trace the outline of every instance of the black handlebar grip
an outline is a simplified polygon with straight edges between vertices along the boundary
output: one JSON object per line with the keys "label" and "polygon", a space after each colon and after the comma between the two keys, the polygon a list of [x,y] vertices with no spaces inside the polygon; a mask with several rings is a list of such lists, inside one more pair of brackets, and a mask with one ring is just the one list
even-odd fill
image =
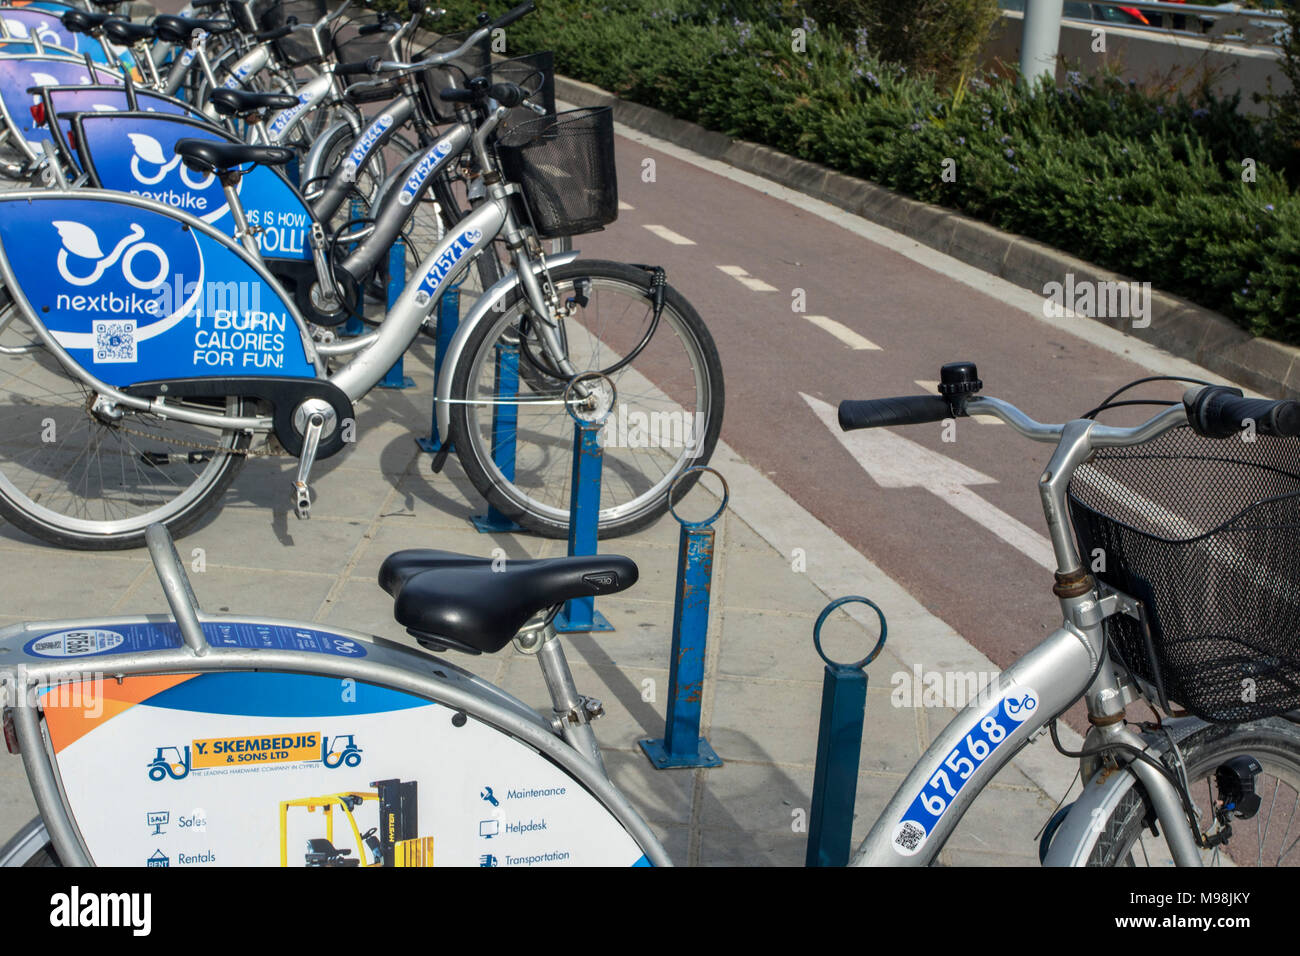
{"label": "black handlebar grip", "polygon": [[443,101],[448,102],[471,103],[475,102],[478,97],[478,93],[473,90],[450,88],[439,91],[439,98]]}
{"label": "black handlebar grip", "polygon": [[1300,403],[1290,400],[1251,399],[1243,397],[1240,390],[1219,386],[1202,389],[1187,408],[1189,424],[1200,435],[1213,438],[1225,438],[1238,433],[1252,421],[1256,434],[1289,437],[1300,435]]}
{"label": "black handlebar grip", "polygon": [[838,419],[841,429],[845,431],[863,428],[882,427],[939,422],[955,416],[947,400],[940,396],[904,396],[900,397],[856,401],[850,400],[840,402],[838,413]]}
{"label": "black handlebar grip", "polygon": [[525,91],[514,83],[504,82],[491,85],[489,96],[503,106],[511,108],[518,106],[524,101],[527,95]]}
{"label": "black handlebar grip", "polygon": [[535,10],[536,6],[534,0],[526,0],[526,1],[507,12],[495,21],[488,25],[488,29],[495,29],[502,28],[512,23]]}
{"label": "black handlebar grip", "polygon": [[253,35],[253,39],[258,42],[268,42],[280,39],[290,34],[293,30],[294,24],[287,23],[279,27],[256,33]]}

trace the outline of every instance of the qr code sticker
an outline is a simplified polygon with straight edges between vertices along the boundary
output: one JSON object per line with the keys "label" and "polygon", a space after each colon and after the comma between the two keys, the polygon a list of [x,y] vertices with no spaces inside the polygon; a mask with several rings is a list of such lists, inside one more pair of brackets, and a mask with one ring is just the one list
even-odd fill
{"label": "qr code sticker", "polygon": [[914,853],[926,836],[925,829],[911,822],[904,820],[897,829],[894,841],[902,851],[908,854]]}
{"label": "qr code sticker", "polygon": [[98,321],[93,323],[95,339],[95,363],[133,363],[137,362],[136,337],[136,324],[132,319],[123,321]]}

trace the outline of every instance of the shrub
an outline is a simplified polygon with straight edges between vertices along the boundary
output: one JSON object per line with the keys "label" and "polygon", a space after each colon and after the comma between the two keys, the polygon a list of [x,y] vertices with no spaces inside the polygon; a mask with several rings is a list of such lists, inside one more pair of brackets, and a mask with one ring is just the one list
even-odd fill
{"label": "shrub", "polygon": [[[558,71],[715,130],[764,144],[1035,239],[1223,312],[1254,333],[1300,345],[1300,199],[1268,147],[1267,131],[1237,111],[1237,101],[1202,92],[1197,99],[1151,93],[1111,76],[1069,75],[1060,89],[1045,81],[1032,91],[1011,80],[973,75],[949,87],[863,48],[861,37],[828,22],[811,29],[805,51],[792,50],[790,30],[802,14],[793,1],[756,12],[731,0],[705,0],[715,6],[681,0],[611,0],[600,9],[578,0],[539,0],[539,12],[509,28],[510,54],[553,48]],[[444,0],[452,30],[470,22],[480,6],[475,0]],[[948,158],[956,162],[957,182],[944,182],[941,173]],[[1243,159],[1256,163],[1254,182],[1243,180]]]}

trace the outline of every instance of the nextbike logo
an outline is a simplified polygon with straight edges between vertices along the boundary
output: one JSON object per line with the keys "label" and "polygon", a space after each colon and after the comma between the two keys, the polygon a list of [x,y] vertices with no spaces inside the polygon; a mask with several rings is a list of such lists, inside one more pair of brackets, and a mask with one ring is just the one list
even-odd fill
{"label": "nextbike logo", "polygon": [[3,19],[4,25],[10,37],[22,40],[30,39],[34,36],[45,45],[61,46],[66,49],[75,51],[78,47],[73,35],[56,32],[52,27],[49,19],[43,16],[36,16],[34,12],[6,10]]}
{"label": "nextbike logo", "polygon": [[241,86],[243,81],[249,76],[252,70],[251,54],[250,57],[237,63],[232,70],[232,75],[224,81],[223,87],[227,89],[235,89]]}
{"label": "nextbike logo", "polygon": [[[152,241],[138,221],[107,221],[103,214],[93,227],[75,219],[58,219],[48,224],[44,235],[38,228],[30,238],[30,252],[35,263],[54,261],[52,270],[45,266],[46,285],[52,282],[54,307],[58,314],[78,316],[78,322],[59,321],[54,337],[66,348],[91,349],[95,361],[137,361],[139,343],[165,332],[193,310],[204,288],[202,259],[193,231],[183,232],[161,244]],[[167,294],[172,270],[201,277],[191,296],[183,301]],[[150,222],[149,214],[140,210],[141,221]],[[120,217],[122,206],[113,210]]]}
{"label": "nextbike logo", "polygon": [[343,164],[345,173],[354,175],[358,170],[370,151],[385,131],[393,125],[393,118],[391,114],[385,113],[379,116],[371,125],[356,144]]}
{"label": "nextbike logo", "polygon": [[285,131],[297,117],[303,113],[313,102],[313,98],[307,94],[299,94],[299,105],[287,109],[277,114],[270,127],[270,132],[274,137]]}
{"label": "nextbike logo", "polygon": [[[165,251],[155,243],[144,242],[145,232],[139,225],[132,223],[128,235],[120,239],[109,254],[105,254],[100,248],[98,236],[90,227],[74,221],[54,221],[53,225],[59,233],[63,246],[58,252],[56,263],[59,274],[72,285],[82,287],[97,284],[107,270],[120,263],[122,276],[135,290],[152,291],[167,279],[170,262]],[[81,261],[94,260],[89,273],[73,271],[73,259]]]}
{"label": "nextbike logo", "polygon": [[196,194],[210,187],[215,181],[215,176],[210,172],[197,179],[192,178],[194,174],[184,165],[180,156],[167,159],[158,140],[146,134],[130,131],[127,135],[135,150],[129,164],[131,174],[138,183],[147,186],[157,185],[174,170],[179,169],[180,179],[192,192],[178,193],[172,190],[160,192],[141,192],[141,194],[189,211],[204,211],[209,204],[207,198]]}
{"label": "nextbike logo", "polygon": [[469,229],[453,239],[445,250],[435,261],[426,273],[420,285],[415,298],[417,305],[422,306],[427,304],[447,276],[453,272],[459,263],[466,255],[483,237],[481,230]]}
{"label": "nextbike logo", "polygon": [[406,181],[401,192],[398,197],[398,203],[404,206],[408,206],[414,201],[425,181],[430,174],[451,151],[451,144],[444,140],[434,145],[421,159]]}

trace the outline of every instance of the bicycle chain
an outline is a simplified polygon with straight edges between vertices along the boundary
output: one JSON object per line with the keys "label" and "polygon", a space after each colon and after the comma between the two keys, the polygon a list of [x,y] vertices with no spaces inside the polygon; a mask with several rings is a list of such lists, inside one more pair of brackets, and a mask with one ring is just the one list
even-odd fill
{"label": "bicycle chain", "polygon": [[109,423],[95,415],[90,408],[96,396],[92,393],[89,397],[86,406],[87,413],[92,420],[99,424],[130,434],[173,445],[207,452],[240,455],[246,458],[292,457],[279,443],[268,440],[266,450],[256,450],[252,448],[238,448],[213,445],[176,438],[164,438],[152,433],[135,429],[120,423]]}

